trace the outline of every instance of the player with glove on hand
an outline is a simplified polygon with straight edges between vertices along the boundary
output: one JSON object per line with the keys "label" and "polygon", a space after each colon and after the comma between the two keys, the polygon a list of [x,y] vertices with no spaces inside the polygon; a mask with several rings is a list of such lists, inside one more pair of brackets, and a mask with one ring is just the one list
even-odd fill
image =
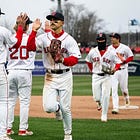
{"label": "player with glove on hand", "polygon": [[72,124],[71,107],[71,103],[73,84],[73,79],[72,74],[71,67],[78,63],[78,60],[81,56],[79,48],[77,43],[72,36],[71,36],[63,30],[64,18],[64,17],[61,13],[55,12],[46,17],[50,22],[51,31],[38,36],[36,40],[36,43],[37,49],[42,49],[43,57],[43,63],[45,68],[46,68],[45,80],[43,91],[43,105],[44,111],[48,113],[55,112],[56,116],[56,118],[63,121],[64,133],[64,140],[72,140]]}
{"label": "player with glove on hand", "polygon": [[111,77],[110,75],[120,68],[120,64],[121,62],[118,58],[116,53],[113,47],[108,49],[106,45],[106,35],[103,33],[99,33],[97,36],[96,40],[98,45],[94,48],[92,48],[86,57],[86,59],[85,59],[89,68],[92,73],[92,87],[93,97],[97,104],[97,109],[100,110],[102,109],[101,117],[101,121],[106,122],[107,120],[107,115],[109,104],[110,95],[111,85]]}

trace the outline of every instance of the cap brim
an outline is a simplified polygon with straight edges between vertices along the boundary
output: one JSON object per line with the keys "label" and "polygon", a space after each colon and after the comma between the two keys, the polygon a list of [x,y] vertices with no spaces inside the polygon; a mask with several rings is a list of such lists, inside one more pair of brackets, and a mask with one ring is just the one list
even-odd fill
{"label": "cap brim", "polygon": [[5,13],[1,12],[0,15],[5,15]]}
{"label": "cap brim", "polygon": [[29,23],[30,24],[34,22],[30,20]]}
{"label": "cap brim", "polygon": [[115,37],[113,35],[109,35],[109,37]]}
{"label": "cap brim", "polygon": [[49,15],[45,17],[49,20],[51,20],[53,18],[57,18],[55,16]]}
{"label": "cap brim", "polygon": [[30,20],[26,22],[26,25],[33,23],[34,22]]}
{"label": "cap brim", "polygon": [[65,21],[63,19],[59,18],[56,17],[52,15],[49,15],[45,17],[49,20],[54,19]]}

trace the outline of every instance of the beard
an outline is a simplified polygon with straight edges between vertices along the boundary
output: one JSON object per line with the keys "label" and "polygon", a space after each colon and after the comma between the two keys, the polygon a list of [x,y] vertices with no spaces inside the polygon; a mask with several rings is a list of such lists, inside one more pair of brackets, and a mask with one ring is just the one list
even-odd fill
{"label": "beard", "polygon": [[99,52],[101,50],[105,50],[106,48],[106,41],[104,42],[98,42],[98,46]]}

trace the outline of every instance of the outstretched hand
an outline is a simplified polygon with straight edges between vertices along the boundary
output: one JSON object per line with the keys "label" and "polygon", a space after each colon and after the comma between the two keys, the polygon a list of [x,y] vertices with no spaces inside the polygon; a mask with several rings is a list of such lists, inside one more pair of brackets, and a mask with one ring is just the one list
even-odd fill
{"label": "outstretched hand", "polygon": [[28,17],[26,13],[22,14],[24,13],[19,13],[21,14],[17,17],[16,24],[19,25],[21,25],[24,29],[27,19],[28,21]]}
{"label": "outstretched hand", "polygon": [[42,24],[40,20],[40,19],[37,18],[33,23],[32,28],[33,31],[37,31],[41,26]]}

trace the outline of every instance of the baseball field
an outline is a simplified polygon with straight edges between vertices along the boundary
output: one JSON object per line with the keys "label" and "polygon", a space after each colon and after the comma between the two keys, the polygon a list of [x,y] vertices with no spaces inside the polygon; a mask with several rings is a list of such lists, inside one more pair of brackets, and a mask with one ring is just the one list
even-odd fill
{"label": "baseball field", "polygon": [[[104,123],[100,121],[100,113],[102,112],[96,110],[96,105],[92,97],[91,84],[91,75],[87,75],[83,76],[82,75],[78,76],[74,75],[74,85],[72,101],[72,105],[73,127],[73,140],[127,140],[140,140],[140,109],[121,109],[119,114],[115,115],[111,114],[112,105],[112,101],[110,97],[110,104],[108,114],[108,122]],[[44,80],[43,76],[33,77],[33,85],[30,110],[29,124],[29,128],[34,132],[34,136],[28,136],[22,137],[17,135],[18,131],[19,119],[19,104],[18,102],[15,111],[15,120],[13,128],[15,132],[15,134],[11,136],[16,140],[32,140],[30,139],[39,140],[63,140],[63,129],[62,122],[54,120],[54,114],[48,114],[43,111],[42,106],[42,91]],[[140,107],[140,76],[129,76],[129,88],[131,105],[134,106]],[[120,101],[120,105],[124,106],[124,101],[119,88]]]}

